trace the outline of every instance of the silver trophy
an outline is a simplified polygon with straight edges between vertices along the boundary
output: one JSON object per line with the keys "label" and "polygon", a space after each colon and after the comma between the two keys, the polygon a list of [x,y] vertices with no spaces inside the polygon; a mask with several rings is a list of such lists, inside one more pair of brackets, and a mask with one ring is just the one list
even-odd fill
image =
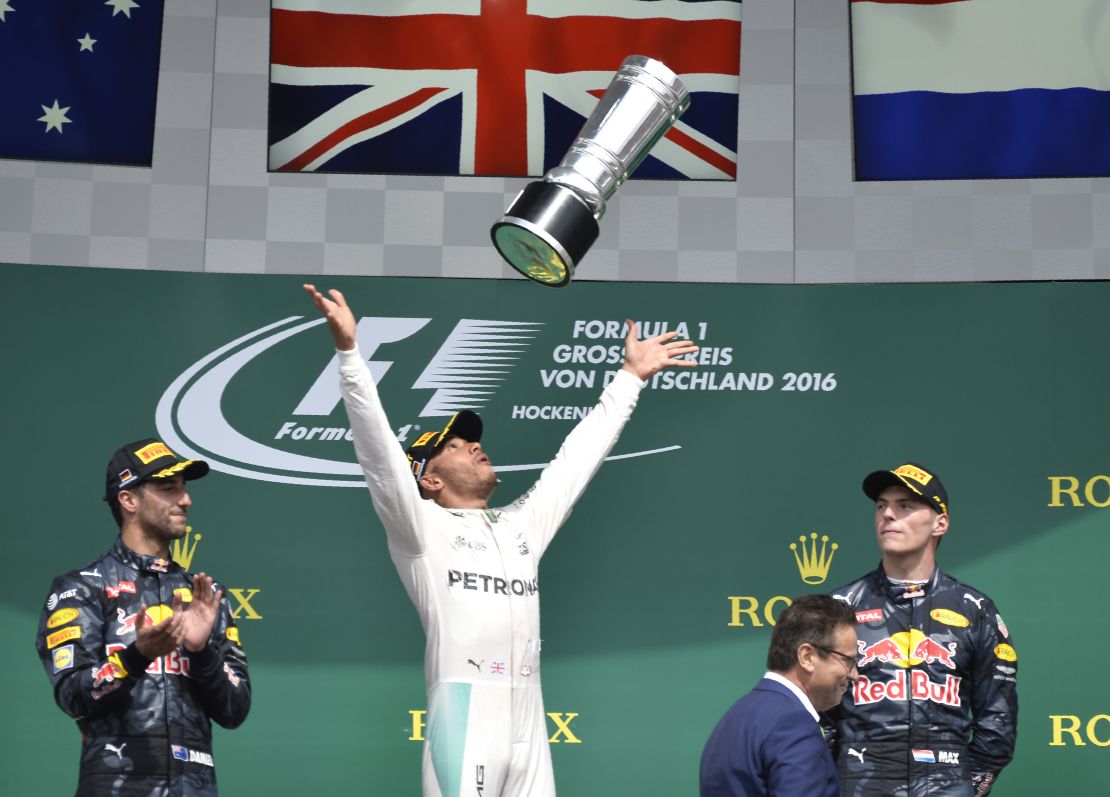
{"label": "silver trophy", "polygon": [[494,245],[507,262],[530,279],[548,286],[568,285],[577,265],[599,235],[599,220],[605,212],[606,203],[690,104],[688,90],[675,74],[661,62],[644,56],[636,55],[627,57],[562,161],[539,181],[529,183],[490,230]]}

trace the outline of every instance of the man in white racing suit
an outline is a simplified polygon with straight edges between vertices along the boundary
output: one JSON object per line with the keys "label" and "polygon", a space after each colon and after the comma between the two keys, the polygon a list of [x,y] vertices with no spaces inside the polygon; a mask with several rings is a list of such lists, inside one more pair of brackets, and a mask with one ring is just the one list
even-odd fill
{"label": "man in white racing suit", "polygon": [[487,505],[498,480],[480,442],[482,424],[473,411],[458,412],[443,430],[421,436],[404,454],[382,407],[366,361],[356,346],[356,319],[339,291],[331,290],[327,298],[312,285],[303,286],[326,319],[338,349],[341,386],[357,453],[376,511],[386,531],[390,554],[405,588],[418,611],[426,635],[425,672],[428,716],[422,768],[423,797],[552,797],[555,791],[541,688],[538,567],[541,556],[615,442],[647,379],[665,367],[695,365],[682,357],[698,350],[690,341],[678,341],[674,332],[639,341],[637,327],[629,320],[624,363],[591,412],[579,422],[532,488],[508,507],[491,508]]}

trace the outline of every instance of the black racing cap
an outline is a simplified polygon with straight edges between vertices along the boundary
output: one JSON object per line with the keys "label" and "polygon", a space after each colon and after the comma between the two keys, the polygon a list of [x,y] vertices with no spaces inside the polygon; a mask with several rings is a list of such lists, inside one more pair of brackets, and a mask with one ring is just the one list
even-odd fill
{"label": "black racing cap", "polygon": [[921,465],[910,462],[891,470],[880,470],[870,473],[863,481],[863,491],[871,500],[876,501],[883,490],[891,486],[905,487],[920,497],[939,513],[947,515],[949,502],[948,495],[938,476]]}
{"label": "black racing cap", "polygon": [[462,410],[454,414],[443,429],[422,434],[406,451],[414,477],[419,480],[425,472],[427,464],[449,438],[457,436],[468,442],[480,442],[483,430],[483,424],[479,416],[471,410]]}
{"label": "black racing cap", "polygon": [[113,454],[107,466],[105,501],[114,502],[120,490],[130,489],[147,480],[165,478],[181,473],[187,481],[204,477],[210,470],[206,461],[182,459],[162,441],[150,437],[124,445]]}

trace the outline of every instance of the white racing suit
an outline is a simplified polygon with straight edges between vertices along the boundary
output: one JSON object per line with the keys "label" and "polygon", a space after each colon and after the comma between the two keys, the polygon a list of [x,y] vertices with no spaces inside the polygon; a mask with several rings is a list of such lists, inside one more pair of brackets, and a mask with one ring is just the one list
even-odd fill
{"label": "white racing suit", "polygon": [[340,353],[341,386],[356,450],[377,513],[386,531],[390,554],[404,586],[420,616],[426,637],[425,672],[428,711],[422,771],[423,797],[552,797],[555,791],[540,680],[540,633],[537,570],[542,554],[616,440],[636,404],[643,383],[627,371],[618,372],[594,409],[576,426],[533,487],[513,504],[502,508],[449,510],[421,498],[413,474],[384,412],[366,362],[357,349]]}

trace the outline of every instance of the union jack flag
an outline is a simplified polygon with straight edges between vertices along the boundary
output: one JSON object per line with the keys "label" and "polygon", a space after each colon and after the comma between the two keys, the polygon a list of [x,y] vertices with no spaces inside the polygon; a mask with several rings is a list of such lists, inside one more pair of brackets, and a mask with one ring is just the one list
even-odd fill
{"label": "union jack flag", "polygon": [[735,180],[741,19],[741,0],[272,0],[269,167],[276,171],[538,176],[558,164],[626,56],[636,54],[658,59],[679,75],[691,92],[691,107],[637,168],[635,177]]}

